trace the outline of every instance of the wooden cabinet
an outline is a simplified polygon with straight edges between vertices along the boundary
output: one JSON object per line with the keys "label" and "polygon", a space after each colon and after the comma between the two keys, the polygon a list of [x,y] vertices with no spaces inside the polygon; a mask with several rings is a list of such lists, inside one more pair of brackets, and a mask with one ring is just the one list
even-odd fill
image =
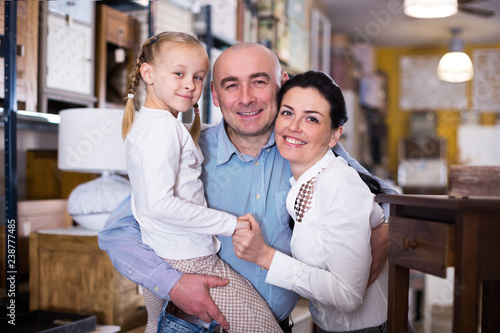
{"label": "wooden cabinet", "polygon": [[[18,208],[17,232],[18,242],[17,265],[18,276],[20,276],[22,281],[26,275],[29,274],[29,237],[30,233],[38,230],[45,229],[63,227],[68,227],[72,225],[72,220],[67,211],[67,200],[63,199],[53,199],[51,200],[38,200],[18,201]],[[0,226],[0,287],[5,287],[5,271],[6,247],[5,226]]]}
{"label": "wooden cabinet", "polygon": [[94,31],[94,9],[96,5],[92,2],[83,1],[71,2],[58,0],[40,2],[40,22],[39,81],[38,108],[40,112],[58,113],[60,109],[75,107],[92,107],[96,100],[94,93],[94,46],[95,42]]}
{"label": "wooden cabinet", "polygon": [[[37,74],[38,60],[37,56],[38,46],[38,31],[39,27],[38,22],[38,1],[17,1],[17,78],[16,83],[17,91],[18,109],[22,110],[37,111]],[[4,36],[5,1],[0,1],[0,34]],[[0,58],[0,76],[4,78],[4,57]],[[4,99],[4,79],[0,80],[0,98]]]}
{"label": "wooden cabinet", "polygon": [[459,198],[431,195],[398,195],[378,194],[375,200],[381,203],[389,203],[391,207],[389,230],[389,258],[388,315],[387,332],[406,332],[408,323],[408,302],[409,270],[414,269],[437,276],[446,277],[446,267],[455,267],[453,298],[453,332],[477,332],[480,324],[483,332],[497,332],[500,324],[500,307],[498,306],[500,297],[500,266],[498,262],[500,227],[498,217],[500,213],[500,197],[473,197]]}
{"label": "wooden cabinet", "polygon": [[138,291],[138,286],[118,273],[113,266],[107,254],[98,248],[97,233],[77,228],[55,229],[30,234],[30,310],[38,309],[83,314],[91,314],[96,316],[98,324],[121,326],[122,332],[146,324],[147,316],[142,293]]}
{"label": "wooden cabinet", "polygon": [[[98,5],[97,10],[97,38],[96,61],[96,85],[97,107],[124,107],[128,89],[130,64],[135,63],[135,58],[140,47],[140,23],[129,15],[125,13],[105,5]],[[118,49],[123,49],[125,53],[125,61],[121,62],[115,58],[115,51]]]}

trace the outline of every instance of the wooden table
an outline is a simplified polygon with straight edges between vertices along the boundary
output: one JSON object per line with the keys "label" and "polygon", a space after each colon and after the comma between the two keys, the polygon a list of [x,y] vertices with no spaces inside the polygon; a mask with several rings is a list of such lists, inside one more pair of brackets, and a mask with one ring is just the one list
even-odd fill
{"label": "wooden table", "polygon": [[389,234],[389,284],[388,307],[388,332],[406,332],[408,320],[408,303],[409,269],[413,269],[440,277],[446,277],[446,267],[455,267],[454,293],[453,332],[477,332],[480,319],[480,302],[482,285],[482,333],[499,331],[500,325],[500,231],[500,198],[471,197],[467,198],[454,198],[446,196],[410,195],[384,195],[376,195],[376,202],[390,203]]}
{"label": "wooden table", "polygon": [[139,293],[137,285],[118,273],[112,264],[107,254],[98,247],[97,232],[84,230],[80,226],[61,229],[49,229],[31,233],[30,238],[30,310],[39,309],[70,313],[96,315],[98,325],[119,325],[123,332],[147,323],[147,316],[143,295]]}

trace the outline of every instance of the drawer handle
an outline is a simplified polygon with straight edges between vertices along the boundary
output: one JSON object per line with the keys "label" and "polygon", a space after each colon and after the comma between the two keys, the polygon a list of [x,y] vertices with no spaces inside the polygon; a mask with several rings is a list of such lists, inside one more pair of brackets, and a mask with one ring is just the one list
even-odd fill
{"label": "drawer handle", "polygon": [[408,237],[404,237],[402,241],[402,247],[404,251],[408,251],[410,249],[415,249],[417,246],[417,241],[413,239],[409,239]]}

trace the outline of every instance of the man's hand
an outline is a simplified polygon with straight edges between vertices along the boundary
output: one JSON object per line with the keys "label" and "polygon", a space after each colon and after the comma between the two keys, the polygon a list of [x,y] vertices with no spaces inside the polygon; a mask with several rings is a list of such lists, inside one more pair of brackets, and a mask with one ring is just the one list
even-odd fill
{"label": "man's hand", "polygon": [[370,242],[372,251],[372,261],[370,269],[370,274],[368,284],[369,287],[376,279],[382,270],[385,264],[388,257],[388,223],[382,223],[372,231]]}
{"label": "man's hand", "polygon": [[229,324],[221,312],[211,298],[209,294],[209,288],[226,286],[229,282],[229,280],[214,276],[189,274],[184,274],[173,287],[169,294],[171,301],[178,307],[188,314],[195,316],[207,323],[209,323],[213,320],[217,321],[225,330],[229,330]]}

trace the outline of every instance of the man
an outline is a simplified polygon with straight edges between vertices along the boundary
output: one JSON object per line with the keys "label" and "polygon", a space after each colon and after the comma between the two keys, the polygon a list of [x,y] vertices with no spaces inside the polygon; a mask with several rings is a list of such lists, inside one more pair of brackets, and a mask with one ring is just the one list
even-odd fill
{"label": "man", "polygon": [[[240,216],[250,212],[259,223],[266,243],[290,255],[290,242],[291,232],[288,226],[288,215],[285,205],[286,196],[290,187],[289,180],[291,173],[288,162],[280,156],[274,141],[274,122],[278,111],[276,97],[280,87],[288,78],[288,74],[281,71],[279,61],[273,52],[261,45],[252,43],[239,43],[224,51],[215,62],[213,71],[212,94],[214,104],[221,108],[224,121],[202,132],[199,143],[205,158],[202,175],[208,206]],[[227,329],[227,322],[209,296],[208,288],[223,286],[228,282],[216,277],[180,273],[172,269],[148,247],[142,244],[139,226],[132,216],[129,197],[116,209],[99,235],[99,246],[107,252],[118,271],[133,281],[149,289],[159,297],[170,301],[177,306],[175,310],[167,309],[171,315],[175,312],[175,317],[187,319],[192,326],[194,320],[189,319],[189,314],[207,323],[214,320]],[[285,332],[291,332],[289,317],[299,297],[294,293],[265,283],[266,271],[254,264],[237,258],[233,251],[232,237],[219,237],[222,244],[219,255],[237,271],[248,279],[267,302]],[[373,231],[372,246],[375,250],[372,268],[375,277],[380,271],[387,257],[387,226],[381,226]],[[342,146],[338,145],[333,149],[359,171],[369,173],[347,154]],[[204,325],[200,324],[195,332],[200,332]],[[165,329],[163,317],[161,329]]]}

